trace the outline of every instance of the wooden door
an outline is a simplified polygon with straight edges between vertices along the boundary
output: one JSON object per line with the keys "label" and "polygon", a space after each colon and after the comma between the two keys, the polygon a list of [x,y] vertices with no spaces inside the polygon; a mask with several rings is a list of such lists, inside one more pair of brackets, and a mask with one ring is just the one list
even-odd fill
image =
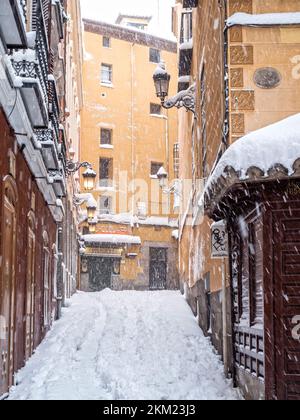
{"label": "wooden door", "polygon": [[35,235],[32,229],[29,227],[28,233],[27,250],[27,264],[26,283],[25,306],[25,359],[26,361],[30,358],[33,353],[34,347],[34,320],[35,298]]}
{"label": "wooden door", "polygon": [[0,377],[0,395],[5,393],[13,383],[14,367],[14,345],[15,315],[14,311],[15,297],[15,254],[16,232],[16,221],[15,208],[6,195],[4,201],[2,228],[2,273],[0,281],[0,314],[2,318],[4,326],[0,339],[1,368]]}
{"label": "wooden door", "polygon": [[167,286],[167,249],[163,248],[150,248],[150,290],[165,290]]}
{"label": "wooden door", "polygon": [[[286,211],[273,212],[273,259],[274,263],[273,286],[273,329],[274,335],[273,352],[274,362],[272,375],[273,383],[271,396],[269,391],[268,398],[283,400],[300,400],[300,330],[299,326],[300,322],[300,211],[290,209]],[[267,332],[272,334],[272,331]]]}

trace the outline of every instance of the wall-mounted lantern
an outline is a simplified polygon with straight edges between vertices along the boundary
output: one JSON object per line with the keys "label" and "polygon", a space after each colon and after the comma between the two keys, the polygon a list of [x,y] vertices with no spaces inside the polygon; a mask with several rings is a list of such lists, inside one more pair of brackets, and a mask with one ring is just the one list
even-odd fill
{"label": "wall-mounted lantern", "polygon": [[88,191],[92,191],[94,189],[96,176],[97,176],[96,172],[91,168],[89,168],[83,173],[84,183],[84,189]]}
{"label": "wall-mounted lantern", "polygon": [[166,100],[169,94],[169,88],[171,77],[168,73],[166,69],[165,63],[161,62],[155,71],[153,77],[156,93],[157,97],[160,98],[162,107],[168,109],[175,107],[180,108],[184,107],[187,111],[191,111],[195,115],[195,86],[193,85],[188,89],[180,92],[173,97]]}
{"label": "wall-mounted lantern", "polygon": [[97,206],[96,205],[88,204],[87,207],[87,215],[88,219],[94,219],[96,214],[97,208]]}
{"label": "wall-mounted lantern", "polygon": [[96,232],[97,223],[97,220],[96,219],[92,219],[88,221],[89,227],[89,231],[92,235],[93,234]]}

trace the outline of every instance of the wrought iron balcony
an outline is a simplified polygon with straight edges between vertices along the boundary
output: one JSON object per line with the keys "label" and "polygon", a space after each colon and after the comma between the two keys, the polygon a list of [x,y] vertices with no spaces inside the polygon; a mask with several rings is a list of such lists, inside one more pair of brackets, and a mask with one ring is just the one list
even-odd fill
{"label": "wrought iron balcony", "polygon": [[59,168],[59,162],[57,144],[54,139],[55,139],[55,133],[52,127],[47,129],[36,130],[36,134],[38,139],[41,144],[42,148],[41,150],[44,161],[46,166],[49,171],[57,171]]}
{"label": "wrought iron balcony", "polygon": [[54,190],[57,197],[60,198],[64,197],[66,194],[66,184],[65,177],[62,170],[59,171],[55,172],[50,172],[49,175],[49,179],[53,185]]}
{"label": "wrought iron balcony", "polygon": [[11,56],[11,62],[15,72],[15,76],[19,78],[22,85],[21,92],[27,111],[29,117],[34,128],[48,128],[48,66],[49,48],[45,25],[40,2],[37,2],[37,9],[34,23],[35,35],[33,49],[29,48],[13,52]]}
{"label": "wrought iron balcony", "polygon": [[0,15],[0,32],[1,36],[5,43],[8,48],[27,48],[26,27],[26,7],[25,0],[1,0]]}
{"label": "wrought iron balcony", "polygon": [[21,92],[27,111],[29,117],[34,128],[44,128],[48,127],[48,107],[47,88],[43,78],[41,66],[37,58],[37,54],[35,50],[28,49],[14,52],[11,57],[11,62],[15,72],[15,76],[19,78],[21,83],[22,83]]}

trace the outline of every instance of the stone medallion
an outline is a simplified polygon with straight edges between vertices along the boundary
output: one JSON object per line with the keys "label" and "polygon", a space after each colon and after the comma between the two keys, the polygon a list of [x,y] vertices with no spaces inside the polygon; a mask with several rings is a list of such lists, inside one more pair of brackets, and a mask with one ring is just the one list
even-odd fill
{"label": "stone medallion", "polygon": [[254,81],[257,86],[263,89],[271,89],[275,88],[281,83],[282,77],[279,71],[273,68],[261,68],[256,71],[254,75]]}

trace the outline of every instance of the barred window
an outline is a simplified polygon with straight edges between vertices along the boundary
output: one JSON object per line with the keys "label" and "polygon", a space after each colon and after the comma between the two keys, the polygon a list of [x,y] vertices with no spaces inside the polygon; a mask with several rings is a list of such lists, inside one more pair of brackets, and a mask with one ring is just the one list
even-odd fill
{"label": "barred window", "polygon": [[177,179],[179,179],[179,162],[180,164],[179,158],[180,160],[179,153],[179,143],[175,143],[177,144],[174,144],[173,158],[174,168],[174,177]]}

